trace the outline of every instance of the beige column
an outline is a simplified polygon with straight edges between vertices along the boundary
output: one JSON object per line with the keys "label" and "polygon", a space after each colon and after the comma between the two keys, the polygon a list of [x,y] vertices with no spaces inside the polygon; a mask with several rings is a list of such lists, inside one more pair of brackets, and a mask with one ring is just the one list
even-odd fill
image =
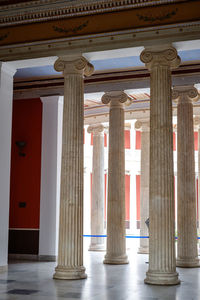
{"label": "beige column", "polygon": [[126,253],[125,226],[125,160],[124,137],[124,103],[130,98],[123,92],[108,92],[103,95],[102,100],[104,104],[110,103],[109,122],[109,150],[108,173],[108,189],[107,212],[107,245],[106,254],[104,260],[104,264],[124,264],[128,263],[128,259]]}
{"label": "beige column", "polygon": [[[92,177],[92,193],[91,214],[91,235],[102,235],[104,232],[104,126],[101,124],[97,124],[88,126],[88,133],[93,133],[93,154]],[[105,246],[104,245],[104,237],[91,237],[91,243],[89,249],[91,251],[99,251],[104,250]]]}
{"label": "beige column", "polygon": [[[150,139],[150,124],[149,120],[145,119],[144,120],[140,120],[135,122],[135,127],[137,130],[141,129],[141,170],[140,191],[140,236],[144,237],[149,235],[149,231],[147,226],[145,222],[149,217],[149,161]],[[140,238],[140,246],[138,250],[138,253],[143,254],[149,253],[149,239],[147,238]]]}
{"label": "beige column", "polygon": [[149,268],[146,276],[145,283],[159,285],[172,285],[180,283],[176,270],[175,249],[175,241],[174,186],[173,161],[173,141],[172,118],[171,85],[171,68],[179,66],[180,59],[177,55],[177,50],[169,46],[164,47],[158,46],[158,47],[146,49],[142,52],[140,57],[150,71],[150,91],[151,96],[150,111],[150,174],[149,213],[150,223],[149,234],[150,238],[149,243]]}
{"label": "beige column", "polygon": [[194,121],[194,130],[198,132],[198,212],[197,227],[197,231],[199,237],[200,234],[200,193],[199,195],[200,191],[200,118],[199,116],[195,116]]}
{"label": "beige column", "polygon": [[63,120],[62,156],[61,179],[60,210],[59,238],[58,257],[58,264],[55,270],[54,279],[79,279],[86,278],[85,269],[83,266],[83,97],[84,93],[83,86],[83,75],[90,75],[93,70],[93,66],[83,57],[74,56],[70,57],[60,57],[54,64],[55,70],[60,72],[63,71],[64,79],[64,97]]}
{"label": "beige column", "polygon": [[196,199],[195,176],[194,147],[194,135],[193,112],[193,105],[192,101],[198,101],[198,91],[192,86],[180,86],[173,89],[173,99],[178,101],[177,108],[177,139],[178,143],[177,152],[177,165],[178,187],[178,229],[177,260],[177,266],[182,267],[195,267],[199,266],[199,262],[197,248],[197,233],[196,210]]}
{"label": "beige column", "polygon": [[198,118],[198,236],[200,236],[200,118]]}

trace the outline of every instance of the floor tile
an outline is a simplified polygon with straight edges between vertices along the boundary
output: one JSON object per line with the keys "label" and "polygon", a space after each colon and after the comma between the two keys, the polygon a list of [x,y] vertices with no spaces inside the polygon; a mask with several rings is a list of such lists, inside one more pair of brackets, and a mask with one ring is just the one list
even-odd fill
{"label": "floor tile", "polygon": [[188,269],[177,269],[182,283],[178,286],[165,287],[159,286],[153,286],[144,284],[144,280],[148,266],[145,262],[149,260],[147,255],[137,254],[138,245],[133,245],[128,252],[129,260],[129,264],[115,266],[103,264],[104,252],[88,252],[86,245],[84,255],[84,264],[88,278],[83,280],[53,280],[52,278],[56,264],[53,262],[44,262],[12,261],[9,264],[8,273],[0,273],[0,300],[73,300],[77,299],[84,300],[200,300],[200,268]]}
{"label": "floor tile", "polygon": [[20,289],[12,289],[14,290],[10,290],[6,293],[8,294],[23,295],[30,295],[38,292],[38,290],[34,290]]}
{"label": "floor tile", "polygon": [[7,284],[15,282],[15,280],[8,280],[0,279],[0,284]]}

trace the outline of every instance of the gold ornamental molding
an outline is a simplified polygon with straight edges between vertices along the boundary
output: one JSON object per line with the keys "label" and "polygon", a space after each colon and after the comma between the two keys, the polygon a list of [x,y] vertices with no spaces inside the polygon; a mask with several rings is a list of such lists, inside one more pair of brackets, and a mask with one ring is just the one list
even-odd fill
{"label": "gold ornamental molding", "polygon": [[[51,56],[69,55],[76,53],[84,53],[88,52],[142,46],[150,46],[154,44],[173,43],[173,42],[199,39],[200,33],[200,10],[196,9],[200,6],[200,0],[183,1],[171,0],[156,1],[134,0],[98,1],[89,0],[85,4],[85,11],[83,15],[56,19],[52,18],[42,22],[33,22],[15,25],[0,26],[0,60],[5,61]],[[43,0],[44,6],[51,2],[53,8],[53,2],[61,3],[78,3],[83,5],[83,1],[59,1]],[[110,11],[101,11],[97,6],[97,2],[99,6],[102,2]],[[87,13],[87,4],[93,5],[94,14]],[[121,9],[124,3],[130,6],[126,9]],[[114,4],[118,3],[120,7],[111,9]],[[0,10],[0,19],[5,12]],[[31,1],[35,4],[39,1]],[[17,11],[21,13],[21,8]],[[7,9],[7,13],[11,11]],[[11,12],[10,17],[13,17]],[[45,16],[45,13],[40,15]]]}
{"label": "gold ornamental molding", "polygon": [[[88,0],[86,1],[82,0],[78,0],[74,1],[70,0],[54,1],[56,0],[43,0],[23,2],[21,4],[20,1],[16,4],[0,5],[0,27],[30,23],[66,18],[103,13],[118,11],[136,8],[155,6],[159,6],[164,4],[168,4],[184,2],[190,2],[186,0],[103,0]],[[141,17],[146,19],[146,17],[141,16]],[[170,13],[167,14],[170,16]],[[6,2],[10,1],[3,1]]]}
{"label": "gold ornamental molding", "polygon": [[[57,20],[53,19],[42,23],[31,23],[12,26],[0,27],[0,46],[14,45],[21,44],[39,42],[70,38],[81,38],[87,36],[93,36],[104,35],[115,32],[134,31],[151,27],[158,28],[159,26],[185,23],[189,22],[189,24],[200,20],[200,10],[198,10],[196,6],[200,6],[200,0],[195,0],[177,3],[168,1],[168,4],[163,4],[166,0],[162,0],[163,5],[149,6],[151,7],[144,6],[136,9],[134,8],[118,11],[113,11],[109,13],[101,12],[95,14],[79,16],[75,16],[70,18],[64,18]],[[137,1],[135,0],[129,0],[130,2]],[[119,2],[128,1],[126,0],[122,0]],[[110,3],[114,3],[111,0]]]}

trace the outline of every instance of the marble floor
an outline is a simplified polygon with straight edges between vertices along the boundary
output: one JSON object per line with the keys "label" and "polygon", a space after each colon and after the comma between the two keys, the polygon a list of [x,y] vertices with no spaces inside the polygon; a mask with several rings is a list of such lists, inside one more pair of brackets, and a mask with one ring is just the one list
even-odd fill
{"label": "marble floor", "polygon": [[130,242],[134,244],[134,247],[129,247],[128,253],[130,262],[129,265],[121,265],[115,266],[102,264],[105,252],[91,252],[85,251],[84,263],[87,270],[88,278],[84,280],[71,281],[53,280],[52,275],[54,271],[55,263],[43,262],[30,262],[22,261],[10,262],[8,272],[0,274],[0,300],[61,300],[65,299],[104,300],[192,300],[200,300],[200,268],[188,269],[177,269],[180,275],[181,283],[179,286],[165,287],[145,285],[143,282],[148,265],[148,255],[137,254],[134,240]]}

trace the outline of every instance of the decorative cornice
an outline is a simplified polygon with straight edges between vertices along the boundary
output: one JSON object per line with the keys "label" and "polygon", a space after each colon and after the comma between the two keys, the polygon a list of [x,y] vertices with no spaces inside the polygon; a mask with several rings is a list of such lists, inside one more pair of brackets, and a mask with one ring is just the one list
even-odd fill
{"label": "decorative cornice", "polygon": [[80,53],[81,49],[83,53],[94,51],[101,51],[102,49],[107,50],[131,47],[135,46],[135,47],[143,45],[145,40],[152,44],[166,43],[170,43],[187,40],[199,39],[200,25],[200,21],[194,21],[196,22],[179,23],[181,24],[164,25],[156,27],[141,28],[104,33],[74,37],[70,37],[41,41],[20,43],[21,45],[11,44],[0,47],[0,61],[8,61],[51,56],[57,56]]}
{"label": "decorative cornice", "polygon": [[143,7],[154,6],[165,4],[177,3],[182,2],[186,2],[186,0],[144,0],[87,0],[87,3],[83,0],[71,1],[64,0],[60,1],[50,0],[40,0],[36,1],[30,1],[16,4],[4,5],[0,6],[0,25],[1,27],[5,26],[21,24],[44,21],[49,20],[53,20],[70,17],[75,17],[79,16],[95,14],[100,13],[118,11],[128,9]]}

